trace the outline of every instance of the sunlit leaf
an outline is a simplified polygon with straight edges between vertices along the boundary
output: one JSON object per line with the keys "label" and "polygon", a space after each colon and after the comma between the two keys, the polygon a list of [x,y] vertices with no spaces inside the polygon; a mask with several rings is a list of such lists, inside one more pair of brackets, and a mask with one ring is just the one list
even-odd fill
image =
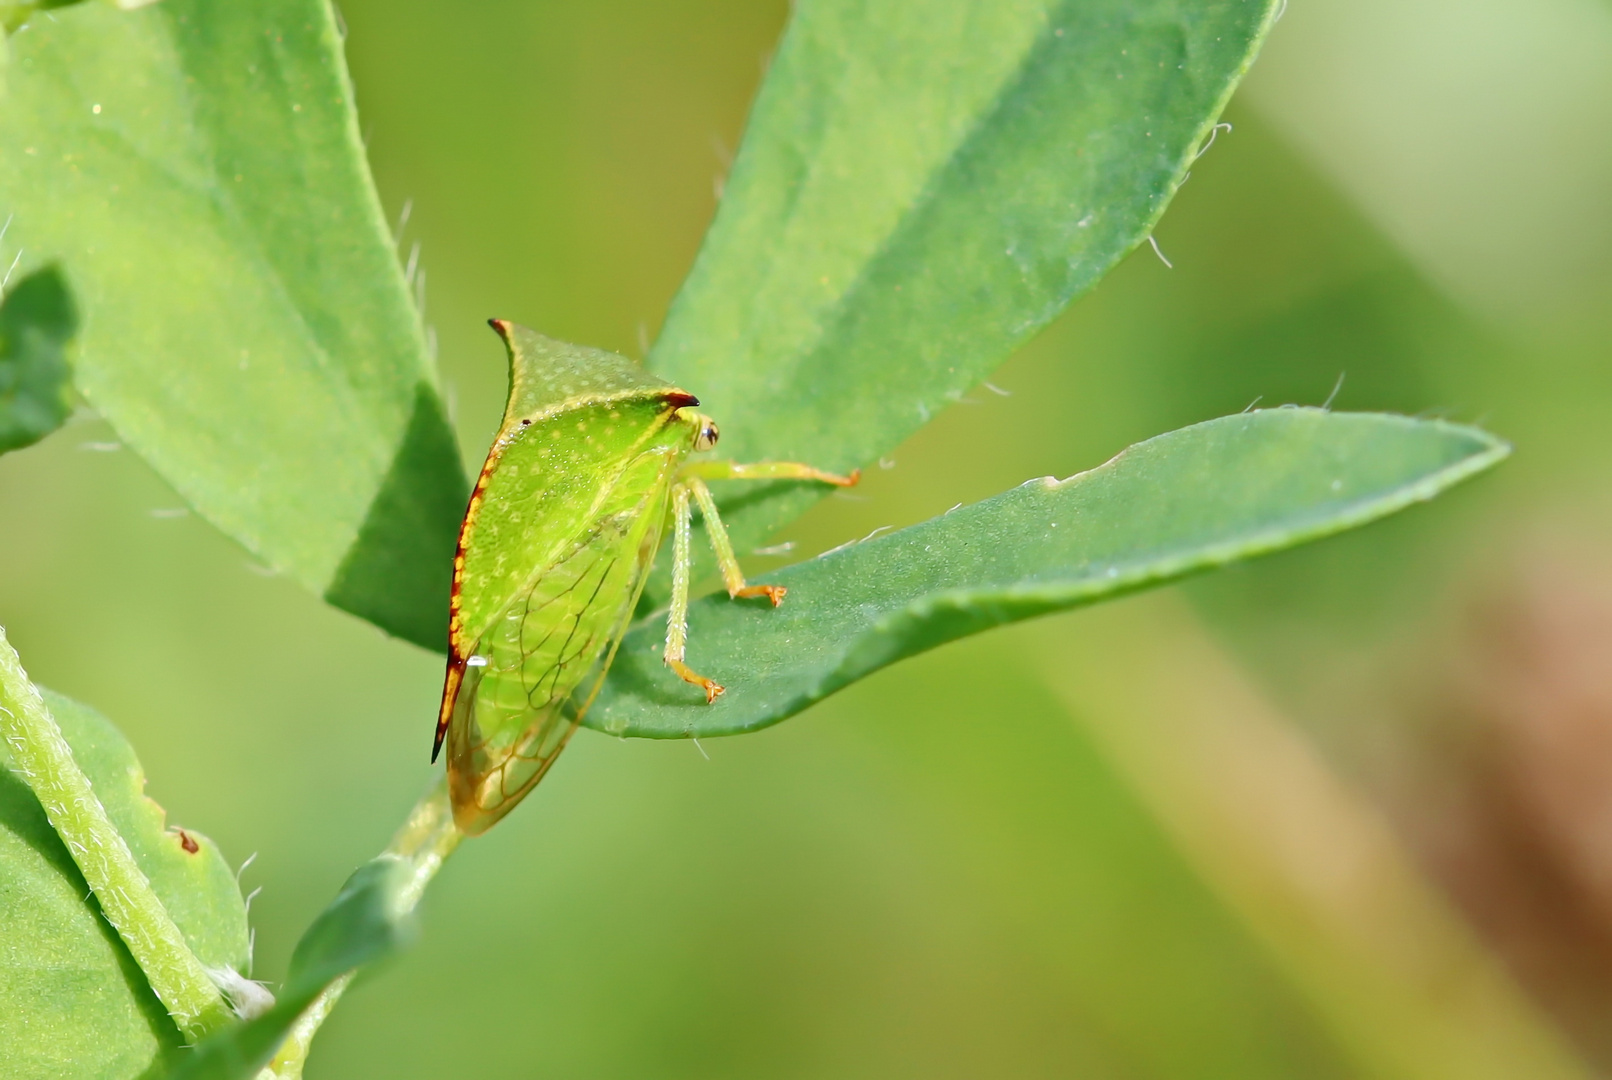
{"label": "sunlit leaf", "polygon": [[777,722],[883,666],[951,640],[1020,619],[1076,607],[1343,531],[1420,502],[1505,458],[1510,448],[1477,428],[1378,414],[1336,414],[1317,409],[1283,408],[1220,418],[1137,444],[1103,466],[1062,481],[1046,478],[901,531],[854,544],[765,578],[790,589],[779,609],[712,596],[693,606],[689,621],[689,663],[729,688],[712,706],[661,666],[659,651],[665,617],[648,617],[629,633],[586,724],[614,734],[664,738],[743,733]]}
{"label": "sunlit leaf", "polygon": [[[990,3],[806,0],[798,5],[752,114],[716,220],[651,356],[651,366],[696,394],[724,427],[724,452],[739,460],[801,460],[838,472],[873,461],[971,388],[1148,236],[1258,48],[1275,4],[1266,0],[1018,0]],[[821,495],[796,484],[723,500],[735,537],[747,548]]]}
{"label": "sunlit leaf", "polygon": [[0,216],[13,216],[7,243],[64,266],[85,315],[75,373],[79,388],[120,435],[206,517],[263,559],[336,603],[411,641],[442,646],[454,534],[468,493],[420,325],[368,172],[334,15],[325,0],[239,5],[169,0],[134,13],[86,3],[40,18],[11,40],[7,95],[0,113]]}

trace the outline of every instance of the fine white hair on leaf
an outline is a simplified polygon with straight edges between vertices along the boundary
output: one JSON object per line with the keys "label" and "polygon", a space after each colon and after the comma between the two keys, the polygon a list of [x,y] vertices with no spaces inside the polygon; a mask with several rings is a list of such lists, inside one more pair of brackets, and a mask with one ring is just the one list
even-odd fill
{"label": "fine white hair on leaf", "polygon": [[413,207],[413,200],[411,196],[405,200],[396,226],[394,230],[394,244],[400,244],[411,215]]}
{"label": "fine white hair on leaf", "polygon": [[734,155],[720,135],[713,133],[710,138],[712,150],[724,170],[731,170],[734,162]]}
{"label": "fine white hair on leaf", "polygon": [[1212,146],[1215,142],[1219,133],[1223,130],[1228,133],[1232,132],[1234,126],[1229,122],[1222,121],[1212,126],[1207,139],[1202,146],[1195,154],[1193,161],[1201,158]]}
{"label": "fine white hair on leaf", "polygon": [[1333,388],[1321,406],[1322,410],[1329,410],[1334,401],[1337,397],[1345,380],[1346,371],[1340,371]]}
{"label": "fine white hair on leaf", "polygon": [[3,279],[0,279],[0,291],[4,290],[23,255],[23,249],[20,248],[5,274]]}
{"label": "fine white hair on leaf", "polygon": [[885,525],[874,529],[864,537],[847,541],[823,553],[820,558],[842,551],[872,538],[883,532],[888,531],[893,526]]}
{"label": "fine white hair on leaf", "polygon": [[1248,413],[1254,410],[1255,408],[1263,398],[1263,395],[1259,395],[1248,404],[1242,411],[1244,413]]}
{"label": "fine white hair on leaf", "polygon": [[421,250],[421,242],[417,239],[412,245],[405,269],[405,281],[412,288],[417,269]]}
{"label": "fine white hair on leaf", "polygon": [[243,1020],[250,1020],[268,1011],[275,1003],[275,998],[265,985],[245,977],[228,966],[217,968],[204,968],[208,976],[226,997],[235,1013]]}
{"label": "fine white hair on leaf", "polygon": [[1163,254],[1155,237],[1150,233],[1147,238],[1155,254],[1164,265],[1169,269],[1173,269],[1173,263]]}

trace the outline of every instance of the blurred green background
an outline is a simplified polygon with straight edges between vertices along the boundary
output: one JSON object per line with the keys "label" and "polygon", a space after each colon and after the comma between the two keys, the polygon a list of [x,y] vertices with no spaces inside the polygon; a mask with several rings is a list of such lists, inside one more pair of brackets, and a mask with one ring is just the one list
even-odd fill
{"label": "blurred green background", "polygon": [[[1474,1075],[1451,1046],[1490,1047],[1493,1061],[1556,1063],[1559,1038],[1594,1065],[1612,1060],[1612,632],[1607,475],[1612,431],[1612,6],[1589,0],[1296,0],[1156,235],[1172,270],[1145,247],[971,397],[790,530],[800,556],[1046,475],[1087,469],[1135,440],[1262,401],[1434,414],[1483,423],[1519,448],[1500,474],[1383,525],[1148,597],[991,634],[906,663],[765,734],[696,745],[620,742],[585,731],[524,810],[459,853],[426,900],[422,942],[350,994],[316,1045],[309,1076],[744,1076],[1307,1077]],[[504,363],[489,315],[641,357],[698,245],[787,4],[726,1],[588,4],[343,0],[348,49],[371,157],[389,214],[411,207],[400,256],[417,244],[466,462],[479,462],[502,406]],[[36,679],[101,709],[129,733],[171,818],[209,833],[248,870],[259,979],[279,978],[298,933],[424,790],[441,663],[271,577],[197,518],[93,417],[83,415],[38,447],[0,459],[4,622]],[[1401,883],[1362,907],[1361,881]],[[1295,841],[1318,875],[1287,858]]]}

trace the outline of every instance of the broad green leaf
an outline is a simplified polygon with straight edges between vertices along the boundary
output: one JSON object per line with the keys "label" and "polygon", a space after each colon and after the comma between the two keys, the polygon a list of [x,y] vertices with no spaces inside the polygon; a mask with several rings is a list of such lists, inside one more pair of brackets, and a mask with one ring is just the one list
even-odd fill
{"label": "broad green leaf", "polygon": [[409,871],[405,859],[387,854],[361,866],[304,934],[293,954],[286,983],[274,1006],[261,1015],[204,1040],[190,1053],[186,1053],[169,1075],[174,1080],[251,1080],[268,1063],[294,1023],[326,987],[342,976],[400,947],[412,933],[411,904],[402,897]]}
{"label": "broad green leaf", "polygon": [[[716,219],[651,356],[651,367],[696,394],[724,429],[724,453],[738,460],[798,460],[841,472],[879,457],[974,385],[1148,236],[1256,52],[1271,19],[1276,0],[931,0],[886,4],[854,0],[804,0],[798,5],[758,99]],[[777,485],[727,501],[725,513],[742,549],[791,518],[821,494],[798,485]]]}
{"label": "broad green leaf", "polygon": [[468,492],[420,325],[367,169],[336,23],[326,0],[244,5],[169,0],[132,14],[96,3],[64,9],[12,39],[5,108],[0,110],[0,215],[14,215],[8,239],[34,258],[60,261],[80,302],[84,321],[76,369],[78,387],[124,438],[206,517],[262,558],[336,604],[412,641],[442,647],[454,534]]}
{"label": "broad green leaf", "polygon": [[[79,872],[25,782],[9,770],[9,756],[0,745],[0,1048],[0,1077],[138,1077],[182,1040],[115,931],[103,919]],[[246,971],[249,959],[246,911],[232,871],[214,844],[199,832],[167,826],[162,809],[144,794],[144,774],[132,748],[112,724],[95,711],[47,691],[46,702],[103,805],[193,951],[208,967]]]}
{"label": "broad green leaf", "polygon": [[78,327],[72,299],[57,269],[45,268],[28,275],[11,287],[0,304],[0,453],[32,445],[62,425],[71,411],[70,378],[65,349]]}
{"label": "broad green leaf", "polygon": [[1337,414],[1313,408],[1283,408],[1222,417],[1137,444],[1102,466],[1062,481],[1046,478],[898,532],[842,548],[768,577],[790,591],[779,609],[712,596],[692,606],[689,621],[689,664],[728,688],[712,706],[662,667],[659,654],[665,616],[646,618],[630,632],[585,723],[612,734],[664,738],[743,733],[777,722],[881,667],[948,641],[1005,623],[1095,602],[1356,527],[1431,497],[1506,457],[1508,446],[1476,428],[1379,414]]}

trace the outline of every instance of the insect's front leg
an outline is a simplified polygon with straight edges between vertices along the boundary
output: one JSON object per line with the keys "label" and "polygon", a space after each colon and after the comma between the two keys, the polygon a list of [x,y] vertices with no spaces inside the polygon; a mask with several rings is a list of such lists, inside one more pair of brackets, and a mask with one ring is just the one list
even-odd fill
{"label": "insect's front leg", "polygon": [[707,460],[686,463],[681,470],[684,476],[705,480],[726,479],[743,480],[788,479],[820,482],[843,487],[856,485],[860,478],[860,470],[856,469],[847,475],[834,474],[799,462],[765,462],[744,464],[721,460]]}
{"label": "insect's front leg", "polygon": [[704,689],[708,705],[725,691],[723,686],[691,670],[685,663],[687,631],[687,616],[690,597],[691,555],[691,520],[690,493],[688,485],[679,482],[673,490],[674,533],[671,595],[666,641],[663,655],[664,661],[681,679]]}
{"label": "insect's front leg", "polygon": [[708,537],[717,559],[727,591],[732,599],[765,596],[776,608],[787,593],[785,587],[773,585],[747,585],[744,576],[710,490],[698,476],[688,476],[683,486],[692,492],[701,509]]}

